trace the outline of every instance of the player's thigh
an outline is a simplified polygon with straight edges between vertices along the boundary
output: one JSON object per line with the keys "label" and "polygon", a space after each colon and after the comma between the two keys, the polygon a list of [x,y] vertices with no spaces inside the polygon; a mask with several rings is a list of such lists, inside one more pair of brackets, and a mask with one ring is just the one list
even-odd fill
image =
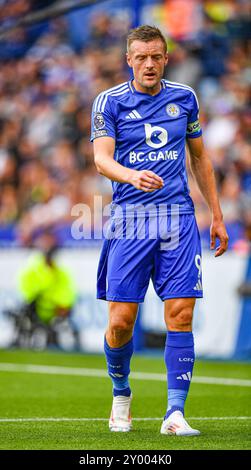
{"label": "player's thigh", "polygon": [[192,331],[192,326],[193,314],[196,298],[174,298],[165,300],[164,305],[164,317],[167,328],[170,331],[175,331],[179,330],[184,331]]}
{"label": "player's thigh", "polygon": [[130,303],[138,303],[143,302],[149,283],[153,266],[155,248],[157,244],[157,240],[152,240],[147,238],[142,240],[137,238],[133,239],[124,239],[112,240],[107,263],[107,284],[106,299],[113,302]]}
{"label": "player's thigh", "polygon": [[[188,214],[179,216],[179,228],[175,243],[171,244],[160,244],[160,248],[156,253],[154,266],[153,283],[156,293],[162,300],[184,298],[198,298],[203,296],[202,287],[201,264],[201,250],[200,237],[195,217]],[[168,222],[171,222],[169,218]]]}
{"label": "player's thigh", "polygon": [[137,317],[138,309],[138,303],[128,302],[117,302],[109,301],[109,325],[110,329],[125,330],[132,330],[134,326]]}

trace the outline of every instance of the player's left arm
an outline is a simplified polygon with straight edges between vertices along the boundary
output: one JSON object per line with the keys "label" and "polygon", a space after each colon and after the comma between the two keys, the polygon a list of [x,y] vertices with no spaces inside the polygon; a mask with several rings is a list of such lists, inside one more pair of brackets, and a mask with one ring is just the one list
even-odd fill
{"label": "player's left arm", "polygon": [[211,241],[210,246],[211,250],[215,248],[216,238],[220,239],[220,245],[216,250],[215,257],[222,255],[227,250],[228,242],[228,237],[225,225],[223,221],[223,217],[219,201],[216,185],[215,177],[212,163],[206,150],[203,144],[203,140],[201,136],[194,138],[187,138],[187,144],[189,149],[191,169],[199,187],[199,188],[207,203],[211,212],[212,217],[212,221],[210,229],[210,235]]}

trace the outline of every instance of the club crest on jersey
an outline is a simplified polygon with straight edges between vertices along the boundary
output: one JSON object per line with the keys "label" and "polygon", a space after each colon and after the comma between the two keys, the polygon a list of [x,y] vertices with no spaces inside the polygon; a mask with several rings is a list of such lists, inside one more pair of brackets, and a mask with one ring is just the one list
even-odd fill
{"label": "club crest on jersey", "polygon": [[168,115],[175,118],[179,116],[180,114],[180,110],[179,106],[173,103],[169,103],[166,107],[166,111]]}
{"label": "club crest on jersey", "polygon": [[94,119],[94,128],[97,130],[99,130],[105,127],[105,122],[104,118],[102,114],[98,112],[98,113],[95,114]]}

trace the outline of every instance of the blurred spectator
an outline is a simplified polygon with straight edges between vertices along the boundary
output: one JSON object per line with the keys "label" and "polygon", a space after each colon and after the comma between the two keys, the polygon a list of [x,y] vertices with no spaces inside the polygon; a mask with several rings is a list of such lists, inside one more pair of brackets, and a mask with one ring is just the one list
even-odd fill
{"label": "blurred spectator", "polygon": [[[57,339],[56,334],[61,324],[66,321],[68,326],[70,326],[70,315],[76,299],[76,293],[73,281],[71,276],[65,268],[61,267],[55,257],[57,249],[55,242],[55,237],[49,233],[44,233],[37,238],[36,245],[41,251],[29,259],[28,263],[19,274],[19,288],[25,303],[22,309],[22,313],[17,316],[18,325],[23,328],[27,324],[27,331],[32,337],[35,331],[43,332],[46,340],[46,344],[55,344]],[[39,334],[37,339],[39,341]]]}
{"label": "blurred spectator", "polygon": [[[60,244],[71,247],[75,242],[72,238],[70,229],[72,221],[71,209],[74,204],[85,203],[93,210],[94,204],[94,195],[103,195],[103,206],[109,202],[111,195],[110,184],[97,173],[93,163],[92,147],[89,141],[91,104],[98,93],[129,79],[124,57],[125,40],[130,12],[112,10],[105,13],[100,9],[92,14],[88,13],[89,23],[82,42],[78,41],[78,49],[71,43],[67,17],[61,17],[27,29],[17,29],[0,41],[0,47],[5,50],[0,57],[1,74],[0,79],[0,244],[32,245],[37,233],[48,228],[58,234]],[[250,2],[243,0],[223,0],[219,2],[212,0],[167,1],[158,5],[162,30],[169,36],[170,54],[166,75],[168,79],[189,84],[194,87],[199,97],[205,142],[213,162],[223,210],[230,235],[230,248],[246,247],[246,227],[250,224],[251,190],[251,117],[250,8]],[[31,9],[36,7],[36,2],[29,0],[1,1],[0,21],[2,26],[11,24]],[[191,176],[190,186],[204,245],[208,247],[210,220],[209,212]],[[37,4],[39,8],[53,2],[47,1]]]}

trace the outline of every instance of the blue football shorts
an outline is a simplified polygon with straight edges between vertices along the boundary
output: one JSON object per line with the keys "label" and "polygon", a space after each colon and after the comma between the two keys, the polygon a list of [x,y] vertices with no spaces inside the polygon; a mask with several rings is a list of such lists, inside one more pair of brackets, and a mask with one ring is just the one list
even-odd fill
{"label": "blue football shorts", "polygon": [[203,298],[202,283],[201,254],[200,236],[194,214],[183,214],[173,223],[170,216],[159,217],[158,230],[150,217],[145,217],[144,221],[131,220],[125,230],[125,220],[116,221],[115,229],[115,221],[111,219],[110,232],[110,238],[105,239],[101,253],[98,269],[97,280],[97,298],[110,301],[142,303],[144,298],[151,278],[156,293],[162,301],[173,298]]}

